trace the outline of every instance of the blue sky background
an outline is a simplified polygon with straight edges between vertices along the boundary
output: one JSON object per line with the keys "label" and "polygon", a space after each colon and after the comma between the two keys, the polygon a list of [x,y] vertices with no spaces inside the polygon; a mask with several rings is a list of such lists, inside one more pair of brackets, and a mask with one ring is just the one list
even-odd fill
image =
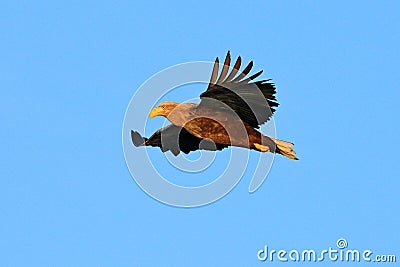
{"label": "blue sky background", "polygon": [[[400,259],[399,206],[400,173],[398,160],[400,128],[398,124],[399,109],[400,43],[399,3],[395,1],[370,2],[366,1],[272,1],[217,3],[213,1],[189,1],[182,3],[155,1],[72,1],[64,3],[52,1],[2,1],[0,11],[1,152],[0,157],[0,265],[7,266],[241,266],[283,265],[278,262],[258,262],[256,252],[267,244],[274,249],[323,249],[334,247],[337,239],[344,236],[353,249],[370,249],[378,254],[396,254]],[[277,156],[267,180],[254,195],[247,192],[250,177],[245,176],[229,195],[212,205],[194,209],[173,208],[159,203],[144,193],[132,179],[124,161],[121,143],[121,131],[125,110],[135,90],[153,74],[174,64],[198,60],[212,60],[217,56],[223,57],[229,48],[235,57],[240,54],[245,61],[255,59],[255,69],[264,69],[263,77],[273,78],[277,85],[280,105],[275,118],[278,137],[295,142],[300,161],[294,162]],[[187,98],[196,97],[198,92],[188,91]],[[332,266],[346,266],[336,261]]]}

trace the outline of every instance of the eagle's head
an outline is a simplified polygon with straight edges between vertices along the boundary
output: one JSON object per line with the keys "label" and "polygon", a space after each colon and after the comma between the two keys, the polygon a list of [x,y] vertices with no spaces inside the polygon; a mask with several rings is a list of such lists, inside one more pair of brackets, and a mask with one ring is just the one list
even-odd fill
{"label": "eagle's head", "polygon": [[152,118],[156,116],[160,116],[167,117],[180,103],[166,101],[159,104],[158,106],[151,110],[150,115],[149,113],[150,118]]}

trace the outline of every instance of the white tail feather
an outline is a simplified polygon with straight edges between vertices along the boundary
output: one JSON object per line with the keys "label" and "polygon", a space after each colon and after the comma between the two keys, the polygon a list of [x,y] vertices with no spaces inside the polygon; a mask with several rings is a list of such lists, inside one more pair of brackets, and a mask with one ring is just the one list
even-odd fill
{"label": "white tail feather", "polygon": [[297,160],[299,159],[295,156],[296,152],[291,148],[295,145],[293,143],[277,139],[270,138],[275,142],[275,143],[277,147],[277,151],[276,152],[285,156],[291,159]]}

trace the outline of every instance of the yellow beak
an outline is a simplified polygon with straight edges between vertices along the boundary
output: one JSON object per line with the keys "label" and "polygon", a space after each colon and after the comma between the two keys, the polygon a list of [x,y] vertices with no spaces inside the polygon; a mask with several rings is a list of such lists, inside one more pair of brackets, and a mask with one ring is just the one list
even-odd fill
{"label": "yellow beak", "polygon": [[149,117],[152,119],[154,117],[159,115],[158,108],[158,107],[155,108],[150,111]]}

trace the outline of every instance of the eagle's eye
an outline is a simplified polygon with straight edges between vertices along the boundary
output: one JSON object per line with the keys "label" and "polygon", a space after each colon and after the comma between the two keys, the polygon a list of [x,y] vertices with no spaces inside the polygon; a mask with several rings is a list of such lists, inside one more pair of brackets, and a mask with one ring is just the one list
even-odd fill
{"label": "eagle's eye", "polygon": [[165,109],[165,106],[163,105],[160,107],[163,109]]}

